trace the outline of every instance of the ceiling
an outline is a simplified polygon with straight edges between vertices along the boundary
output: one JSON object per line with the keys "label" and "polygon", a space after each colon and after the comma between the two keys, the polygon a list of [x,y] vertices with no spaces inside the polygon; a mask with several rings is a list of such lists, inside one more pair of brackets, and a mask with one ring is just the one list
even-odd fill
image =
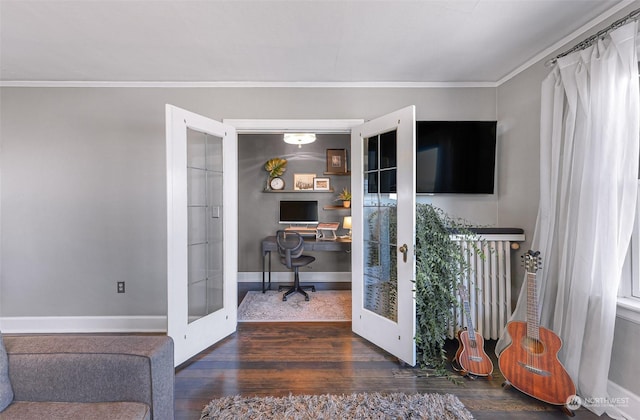
{"label": "ceiling", "polygon": [[152,0],[126,1],[27,1],[0,0],[0,82],[125,82],[212,83],[333,84],[408,84],[431,83],[471,84],[497,83],[551,50],[558,42],[594,20],[598,21],[629,4],[630,0],[561,0],[335,1],[317,0],[259,1],[156,1]]}

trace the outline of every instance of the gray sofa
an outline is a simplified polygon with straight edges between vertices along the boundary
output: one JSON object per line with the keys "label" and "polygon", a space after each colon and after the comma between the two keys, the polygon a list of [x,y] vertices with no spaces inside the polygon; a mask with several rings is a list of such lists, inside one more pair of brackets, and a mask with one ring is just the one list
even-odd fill
{"label": "gray sofa", "polygon": [[81,335],[17,336],[3,335],[8,357],[9,377],[14,396],[12,403],[0,414],[0,419],[135,419],[172,420],[174,416],[174,392],[173,341],[167,336],[100,335],[96,336]]}

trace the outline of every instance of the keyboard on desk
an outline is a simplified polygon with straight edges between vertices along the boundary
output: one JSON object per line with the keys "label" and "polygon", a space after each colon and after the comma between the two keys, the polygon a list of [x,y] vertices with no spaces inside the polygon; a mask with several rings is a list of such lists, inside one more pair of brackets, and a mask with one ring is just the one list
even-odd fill
{"label": "keyboard on desk", "polygon": [[317,234],[317,229],[314,227],[289,227],[284,229],[286,230],[284,231],[290,232],[294,232],[298,233],[302,236],[311,236],[315,237]]}

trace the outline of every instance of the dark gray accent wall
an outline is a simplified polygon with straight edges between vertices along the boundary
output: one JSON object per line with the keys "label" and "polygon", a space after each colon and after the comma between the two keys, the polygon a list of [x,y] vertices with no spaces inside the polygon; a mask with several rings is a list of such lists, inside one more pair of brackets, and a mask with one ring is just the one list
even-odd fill
{"label": "dark gray accent wall", "polygon": [[[277,230],[286,227],[278,223],[280,200],[318,200],[319,220],[323,222],[342,222],[342,217],[350,214],[349,210],[323,210],[323,206],[334,206],[342,203],[335,201],[338,192],[345,187],[350,187],[350,176],[323,175],[326,169],[326,149],[350,149],[350,134],[318,134],[316,142],[300,147],[284,143],[282,134],[240,134],[238,140],[238,191],[239,195],[238,212],[238,240],[239,244],[238,267],[239,272],[257,272],[262,270],[262,261],[260,242],[263,237],[275,234]],[[264,192],[268,174],[264,169],[264,164],[270,159],[276,157],[287,159],[287,168],[282,177],[285,181],[285,191],[292,191],[294,174],[299,173],[313,173],[320,177],[329,177],[334,192]],[[351,270],[350,254],[335,252],[315,252],[316,261],[312,265],[315,272],[347,272]],[[272,264],[272,271],[289,271],[273,257]],[[345,230],[337,234],[346,234]]]}

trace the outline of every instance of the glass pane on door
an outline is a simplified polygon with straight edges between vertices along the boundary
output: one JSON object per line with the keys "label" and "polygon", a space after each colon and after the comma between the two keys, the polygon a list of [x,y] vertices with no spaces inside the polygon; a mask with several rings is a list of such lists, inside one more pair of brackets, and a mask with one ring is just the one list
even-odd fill
{"label": "glass pane on door", "polygon": [[364,162],[363,223],[363,238],[364,242],[363,269],[364,278],[363,287],[364,308],[397,323],[398,310],[397,303],[398,290],[397,285],[397,208],[396,185],[396,130],[375,136],[363,139]]}
{"label": "glass pane on door", "polygon": [[222,138],[203,133],[187,128],[187,190],[188,236],[188,321],[191,322],[223,308],[223,210],[222,203],[223,191]]}

